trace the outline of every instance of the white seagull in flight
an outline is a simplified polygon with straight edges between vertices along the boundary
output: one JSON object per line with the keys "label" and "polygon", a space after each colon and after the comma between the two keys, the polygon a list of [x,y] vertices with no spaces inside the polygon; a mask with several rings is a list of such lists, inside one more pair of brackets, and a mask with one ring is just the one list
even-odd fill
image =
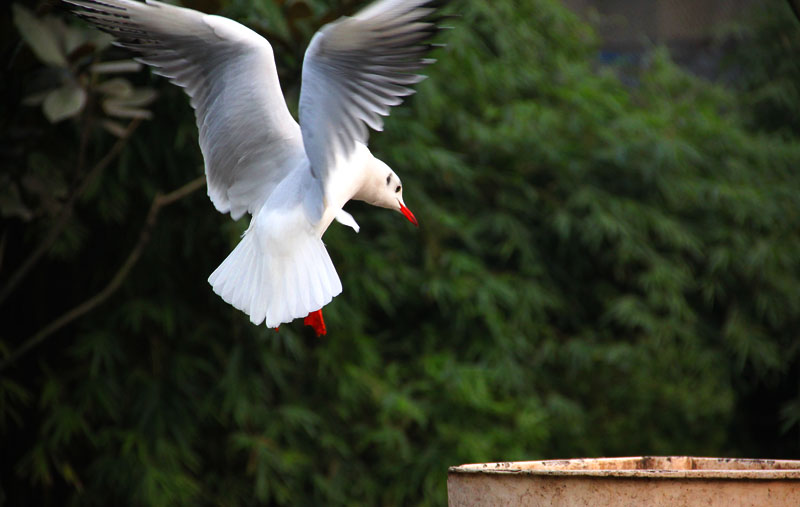
{"label": "white seagull in flight", "polygon": [[140,52],[139,60],[184,89],[195,111],[210,198],[217,210],[238,220],[245,212],[252,214],[251,224],[238,245],[208,279],[214,291],[230,304],[249,315],[252,323],[275,327],[301,317],[320,334],[326,333],[321,309],[343,290],[341,283],[321,238],[334,219],[359,231],[356,221],[342,208],[351,198],[398,211],[417,226],[417,220],[404,203],[401,180],[389,166],[373,156],[367,147],[368,127],[380,131],[391,108],[413,93],[410,87],[425,78],[415,73],[434,60],[425,57],[434,45],[428,41],[439,31],[437,12],[442,0],[380,0],[353,15],[323,26],[311,39],[303,62],[298,124],[290,114],[281,91],[271,44],[255,32],[233,20],[151,0],[64,0],[79,7],[76,13],[116,37],[116,44]]}

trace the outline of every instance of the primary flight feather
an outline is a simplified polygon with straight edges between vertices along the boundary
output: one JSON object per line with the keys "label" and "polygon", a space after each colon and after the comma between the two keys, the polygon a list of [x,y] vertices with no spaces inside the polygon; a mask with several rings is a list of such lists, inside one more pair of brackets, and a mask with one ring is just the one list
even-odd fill
{"label": "primary flight feather", "polygon": [[320,334],[326,332],[320,309],[343,290],[321,237],[334,219],[359,231],[355,220],[341,208],[352,198],[400,212],[416,226],[417,220],[404,204],[400,179],[387,165],[373,156],[367,147],[368,129],[382,130],[382,117],[414,91],[411,87],[424,78],[415,73],[434,61],[425,57],[432,47],[430,40],[438,30],[435,16],[441,0],[379,0],[356,14],[323,26],[311,39],[303,63],[298,125],[287,109],[279,83],[271,44],[252,30],[229,19],[155,1],[113,0],[64,0],[78,7],[77,14],[115,36],[117,44],[140,53],[138,59],[185,90],[195,111],[210,198],[217,209],[237,219],[246,213],[252,214],[250,226],[235,249],[208,278],[213,290],[229,303],[249,315],[252,322],[274,327],[301,317]]}

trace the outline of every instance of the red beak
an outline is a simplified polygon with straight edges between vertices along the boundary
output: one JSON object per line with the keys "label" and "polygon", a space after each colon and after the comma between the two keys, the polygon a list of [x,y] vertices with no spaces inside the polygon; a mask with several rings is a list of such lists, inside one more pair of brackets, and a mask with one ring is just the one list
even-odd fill
{"label": "red beak", "polygon": [[416,226],[418,227],[418,222],[417,220],[411,211],[401,202],[400,203],[400,210],[403,215],[412,223]]}

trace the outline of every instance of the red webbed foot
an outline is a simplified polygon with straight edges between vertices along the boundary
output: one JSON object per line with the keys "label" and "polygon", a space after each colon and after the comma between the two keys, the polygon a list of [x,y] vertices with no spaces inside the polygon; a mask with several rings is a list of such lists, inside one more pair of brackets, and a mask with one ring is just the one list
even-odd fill
{"label": "red webbed foot", "polygon": [[304,324],[313,328],[316,333],[318,337],[326,334],[326,327],[323,318],[322,309],[309,313],[307,317],[304,318]]}

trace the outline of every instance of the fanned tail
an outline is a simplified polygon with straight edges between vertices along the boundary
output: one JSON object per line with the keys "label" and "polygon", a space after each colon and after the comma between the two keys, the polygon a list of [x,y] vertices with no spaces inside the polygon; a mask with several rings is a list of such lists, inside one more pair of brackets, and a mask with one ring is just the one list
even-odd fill
{"label": "fanned tail", "polygon": [[214,291],[225,301],[250,316],[250,320],[257,325],[265,321],[268,327],[273,328],[321,309],[342,291],[341,283],[330,258],[320,238],[310,235],[295,239],[290,253],[278,248],[264,248],[258,240],[257,231],[253,229],[248,231],[236,247],[208,279]]}

